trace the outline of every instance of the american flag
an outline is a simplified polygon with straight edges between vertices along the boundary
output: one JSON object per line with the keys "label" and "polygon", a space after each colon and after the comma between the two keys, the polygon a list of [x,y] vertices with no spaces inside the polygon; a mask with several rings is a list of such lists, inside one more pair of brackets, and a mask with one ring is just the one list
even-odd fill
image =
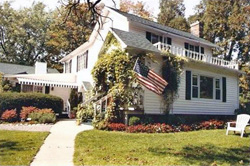
{"label": "american flag", "polygon": [[159,95],[161,95],[163,92],[165,88],[168,84],[164,79],[153,71],[143,64],[137,59],[136,64],[135,62],[134,70],[137,74],[137,78],[140,84],[141,84],[150,90],[154,92]]}

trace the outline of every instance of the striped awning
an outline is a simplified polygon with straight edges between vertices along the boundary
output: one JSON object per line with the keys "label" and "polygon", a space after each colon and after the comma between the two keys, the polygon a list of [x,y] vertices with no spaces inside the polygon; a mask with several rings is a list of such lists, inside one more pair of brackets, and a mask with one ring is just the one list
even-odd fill
{"label": "striped awning", "polygon": [[76,88],[78,87],[78,85],[76,81],[76,75],[74,74],[67,74],[64,73],[60,74],[28,74],[10,75],[5,75],[4,77],[12,78],[16,78],[20,84],[29,85],[46,86],[57,87]]}

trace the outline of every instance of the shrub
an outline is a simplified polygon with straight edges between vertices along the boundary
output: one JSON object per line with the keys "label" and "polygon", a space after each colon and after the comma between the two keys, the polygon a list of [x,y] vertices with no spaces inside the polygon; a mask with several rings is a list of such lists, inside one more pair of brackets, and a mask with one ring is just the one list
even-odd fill
{"label": "shrub", "polygon": [[126,129],[126,125],[122,123],[110,123],[112,124],[108,124],[108,130],[113,131],[125,131]]}
{"label": "shrub", "polygon": [[22,107],[21,113],[20,114],[20,118],[24,120],[27,119],[28,115],[38,109],[35,107],[30,106],[28,107]]}
{"label": "shrub", "polygon": [[56,119],[56,116],[54,112],[50,109],[39,109],[41,110],[36,110],[28,115],[29,118],[31,118],[31,121],[35,121],[39,123],[55,123]]}
{"label": "shrub", "polygon": [[45,113],[47,114],[42,114],[42,115],[38,121],[40,123],[55,123],[56,121],[56,115],[53,113]]}
{"label": "shrub", "polygon": [[46,94],[38,93],[1,93],[0,96],[0,116],[2,113],[1,111],[9,109],[16,109],[18,114],[19,114],[23,106],[24,107],[33,106],[41,109],[44,108],[50,108],[56,112],[54,113],[59,113],[60,115],[63,109],[63,100],[59,97],[54,96]]}
{"label": "shrub", "polygon": [[77,114],[76,112],[77,118],[77,119],[82,120],[80,121],[85,122],[89,119],[93,119],[94,111],[93,105],[91,104],[89,104],[83,107],[79,104],[77,108]]}
{"label": "shrub", "polygon": [[1,119],[8,122],[12,122],[17,121],[17,114],[15,109],[11,109],[13,110],[8,110],[4,111],[1,117]]}
{"label": "shrub", "polygon": [[138,117],[132,116],[134,117],[130,117],[129,120],[129,126],[141,124],[139,123],[141,122],[139,117]]}

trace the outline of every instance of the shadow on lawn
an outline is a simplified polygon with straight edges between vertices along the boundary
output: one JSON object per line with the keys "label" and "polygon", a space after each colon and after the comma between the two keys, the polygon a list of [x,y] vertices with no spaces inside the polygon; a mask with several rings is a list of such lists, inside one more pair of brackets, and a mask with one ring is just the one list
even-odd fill
{"label": "shadow on lawn", "polygon": [[[0,151],[1,155],[10,155],[11,154],[7,151],[21,151],[25,149],[18,147],[18,142],[16,142],[5,140],[0,140],[0,149],[1,149]],[[5,153],[6,151],[6,154]]]}
{"label": "shadow on lawn", "polygon": [[182,150],[178,151],[168,148],[149,148],[148,150],[156,155],[172,155],[180,158],[180,163],[186,164],[188,165],[193,164],[197,165],[195,164],[209,165],[215,162],[218,164],[227,163],[229,163],[234,165],[238,165],[240,164],[238,163],[243,161],[244,164],[249,163],[249,157],[250,151],[249,147],[245,146],[240,148],[227,148],[215,146],[211,144],[204,144],[206,145],[197,146],[189,145],[182,148]]}

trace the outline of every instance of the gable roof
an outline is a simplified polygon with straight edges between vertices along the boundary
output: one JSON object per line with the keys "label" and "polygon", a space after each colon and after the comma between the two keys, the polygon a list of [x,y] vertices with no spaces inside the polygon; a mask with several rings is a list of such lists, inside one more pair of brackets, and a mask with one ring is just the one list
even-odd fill
{"label": "gable roof", "polygon": [[124,31],[113,28],[111,28],[111,29],[115,36],[119,38],[126,46],[131,48],[135,48],[152,52],[160,52],[156,47],[152,45],[152,43],[147,40],[143,35],[136,33]]}
{"label": "gable roof", "polygon": [[[16,64],[6,63],[0,63],[0,72],[4,74],[34,74],[35,72],[35,66],[29,66]],[[47,67],[47,72],[50,73],[59,73],[56,69],[48,68]]]}
{"label": "gable roof", "polygon": [[176,35],[199,42],[212,47],[218,47],[217,45],[213,43],[202,38],[200,38],[190,33],[179,30],[166,26],[160,24],[156,22],[152,21],[139,17],[135,15],[120,11],[120,10],[109,7],[107,7],[126,17],[131,21],[133,21],[150,27],[170,33]]}

